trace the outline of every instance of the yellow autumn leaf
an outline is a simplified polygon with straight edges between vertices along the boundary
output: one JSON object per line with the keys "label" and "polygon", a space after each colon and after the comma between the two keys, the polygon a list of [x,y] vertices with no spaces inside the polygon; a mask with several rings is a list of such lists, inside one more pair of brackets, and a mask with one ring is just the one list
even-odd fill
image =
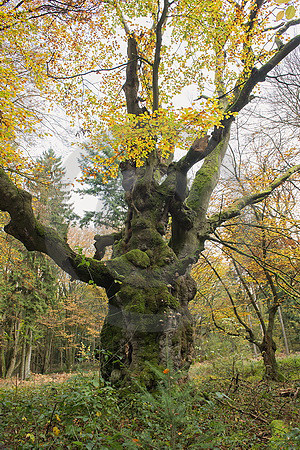
{"label": "yellow autumn leaf", "polygon": [[277,15],[276,16],[276,21],[279,21],[283,19],[284,15],[285,12],[283,11],[279,11]]}
{"label": "yellow autumn leaf", "polygon": [[60,434],[60,429],[59,431],[58,427],[54,426],[52,430],[54,435],[57,436]]}
{"label": "yellow autumn leaf", "polygon": [[31,433],[27,433],[26,436],[27,439],[28,437],[33,444],[35,441],[35,436]]}
{"label": "yellow autumn leaf", "polygon": [[286,14],[286,19],[289,20],[290,20],[295,16],[296,12],[295,7],[292,5],[291,5],[286,9],[285,16]]}
{"label": "yellow autumn leaf", "polygon": [[279,4],[288,3],[288,1],[286,0],[276,0],[276,3]]}

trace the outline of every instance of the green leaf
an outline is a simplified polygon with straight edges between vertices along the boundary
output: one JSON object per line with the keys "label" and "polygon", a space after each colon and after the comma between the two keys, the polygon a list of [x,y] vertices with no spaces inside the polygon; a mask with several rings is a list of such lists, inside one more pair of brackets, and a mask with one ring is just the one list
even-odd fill
{"label": "green leaf", "polygon": [[295,16],[296,12],[295,7],[291,5],[287,8],[287,9],[285,13],[287,21],[288,20],[290,20]]}

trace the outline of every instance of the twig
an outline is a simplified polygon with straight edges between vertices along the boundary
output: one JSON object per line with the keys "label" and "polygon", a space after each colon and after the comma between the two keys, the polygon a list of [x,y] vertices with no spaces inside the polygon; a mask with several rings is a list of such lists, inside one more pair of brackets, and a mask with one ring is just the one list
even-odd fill
{"label": "twig", "polygon": [[234,410],[235,410],[243,414],[248,415],[255,419],[268,424],[269,422],[268,420],[256,415],[256,414],[249,412],[247,412],[239,408],[238,408],[230,403],[229,402],[225,402],[219,399],[216,400],[224,406],[228,406]]}
{"label": "twig", "polygon": [[53,409],[50,419],[49,423],[48,424],[46,429],[46,433],[45,434],[47,435],[50,429],[54,415],[57,405],[57,402],[56,402]]}

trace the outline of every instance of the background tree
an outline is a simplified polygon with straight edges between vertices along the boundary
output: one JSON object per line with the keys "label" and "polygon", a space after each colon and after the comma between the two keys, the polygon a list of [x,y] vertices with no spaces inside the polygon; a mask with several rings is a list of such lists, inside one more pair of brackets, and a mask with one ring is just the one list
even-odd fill
{"label": "background tree", "polygon": [[[116,230],[122,228],[126,214],[126,209],[123,201],[124,193],[121,182],[121,177],[120,172],[116,178],[108,178],[104,184],[103,175],[101,172],[95,173],[93,160],[99,156],[99,149],[86,144],[84,155],[81,159],[80,164],[84,179],[84,186],[78,190],[78,193],[91,195],[96,197],[100,203],[98,211],[85,211],[83,216],[80,221],[82,227],[92,223],[97,227],[105,226],[108,230],[112,228]],[[103,149],[103,158],[110,158],[113,154],[113,150],[110,146]],[[99,144],[102,148],[103,143]]]}
{"label": "background tree", "polygon": [[[298,191],[294,189],[294,180],[289,180],[286,184],[273,193],[259,205],[253,205],[243,217],[227,223],[217,232],[212,240],[220,243],[220,247],[233,267],[227,269],[230,275],[227,281],[209,260],[210,269],[216,278],[216,286],[223,283],[223,295],[228,298],[235,318],[234,323],[242,329],[242,334],[246,332],[246,339],[255,344],[262,354],[266,369],[266,376],[275,379],[279,378],[275,357],[276,345],[273,338],[276,322],[276,314],[279,315],[286,351],[289,351],[282,314],[282,306],[288,309],[290,304],[291,314],[295,317],[294,305],[299,301],[298,289],[299,279],[299,270],[297,262],[299,247],[299,216],[297,208]],[[287,165],[299,154],[294,148],[295,128],[292,140],[288,135],[285,140],[284,127],[275,128],[270,132],[267,119],[266,124],[250,137],[244,134],[244,139],[249,141],[251,145],[243,155],[239,140],[231,150],[231,159],[227,157],[223,178],[219,185],[219,191],[226,194],[228,198],[236,196],[237,192],[241,195],[250,190],[254,190],[257,183],[266,185],[272,180],[274,163]],[[239,335],[241,331],[235,331],[215,320],[216,326],[232,335]],[[255,322],[260,325],[254,330],[249,322]],[[294,92],[296,86],[292,83],[289,87],[290,93]],[[251,311],[256,319],[250,319],[249,315]],[[291,95],[290,107],[294,108]],[[275,119],[271,115],[270,123]],[[226,319],[225,308],[223,318]]]}
{"label": "background tree", "polygon": [[[253,89],[300,43],[300,35],[273,49],[266,45],[285,33],[297,20],[287,21],[281,26],[273,27],[272,19],[278,10],[278,2],[258,0],[244,2],[166,1],[155,3],[149,2],[101,3],[91,22],[97,29],[98,57],[102,65],[92,70],[102,75],[101,81],[106,93],[97,97],[93,91],[81,91],[75,76],[70,75],[68,63],[65,68],[56,52],[47,65],[48,75],[57,80],[63,80],[63,98],[68,112],[75,109],[78,118],[99,146],[99,135],[109,136],[115,154],[105,162],[101,156],[94,158],[95,173],[106,166],[104,176],[115,175],[119,166],[123,177],[127,215],[122,233],[114,236],[113,257],[104,263],[75,252],[55,231],[37,221],[32,211],[30,194],[14,186],[2,168],[0,172],[0,208],[10,213],[11,221],[4,229],[23,242],[27,249],[45,252],[72,277],[104,287],[109,299],[109,312],[101,333],[102,346],[114,356],[105,367],[104,375],[115,380],[127,373],[138,376],[149,387],[154,377],[146,361],[154,366],[165,367],[169,360],[176,370],[191,363],[193,352],[193,336],[188,304],[196,292],[196,285],[190,274],[190,265],[196,262],[207,238],[224,222],[239,215],[244,208],[264,200],[281,184],[299,170],[299,165],[288,168],[284,165],[274,168],[271,182],[244,194],[235,201],[222,203],[215,212],[208,212],[211,196],[218,182],[220,167],[228,146],[231,126],[236,116],[251,101]],[[173,101],[183,88],[194,83],[199,101],[190,107],[176,108]],[[188,173],[199,161],[203,161],[189,189],[187,185]],[[173,161],[175,147],[188,150],[180,160]],[[171,240],[166,239],[165,230],[171,219]],[[204,92],[205,86],[212,86],[213,93],[208,99]],[[85,46],[77,45],[71,61],[83,50]],[[83,61],[82,52],[74,64],[79,68]],[[125,78],[116,71],[122,67],[126,68]],[[66,40],[61,32],[55,42]],[[127,56],[122,52],[126,42]],[[68,57],[69,46],[63,56]],[[119,94],[122,90],[126,100]]]}
{"label": "background tree", "polygon": [[36,159],[36,163],[33,172],[35,182],[29,184],[29,189],[32,188],[34,199],[37,203],[35,208],[37,212],[37,218],[46,224],[54,227],[61,236],[66,238],[69,226],[74,223],[78,216],[74,213],[73,206],[71,202],[71,196],[69,184],[65,180],[65,170],[62,165],[62,157],[57,156],[52,148],[47,151],[45,151]]}
{"label": "background tree", "polygon": [[56,289],[56,282],[50,262],[42,255],[29,253],[23,250],[18,242],[11,238],[7,239],[2,233],[1,238],[2,260],[0,276],[1,296],[0,310],[1,314],[1,364],[1,377],[10,377],[17,372],[22,380],[29,375],[32,353],[35,341],[39,334],[37,322],[39,318],[48,308],[55,295]]}

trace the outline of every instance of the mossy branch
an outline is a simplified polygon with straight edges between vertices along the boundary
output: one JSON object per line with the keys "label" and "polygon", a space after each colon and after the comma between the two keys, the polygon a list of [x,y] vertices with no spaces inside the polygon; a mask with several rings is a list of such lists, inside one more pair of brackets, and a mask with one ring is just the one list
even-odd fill
{"label": "mossy branch", "polygon": [[22,242],[28,251],[38,251],[46,254],[53,259],[55,263],[74,278],[86,282],[92,281],[96,284],[105,288],[109,288],[114,281],[113,271],[111,271],[101,262],[97,261],[92,258],[85,258],[85,264],[82,263],[82,255],[78,254],[72,250],[66,241],[52,228],[45,226],[36,220],[32,207],[32,198],[31,194],[15,186],[4,170],[0,168],[0,210],[10,213],[10,222],[3,228],[6,232]]}
{"label": "mossy branch", "polygon": [[289,169],[283,174],[275,179],[271,184],[261,191],[246,195],[236,200],[228,207],[219,213],[215,214],[208,219],[210,226],[211,231],[213,231],[218,227],[224,222],[230,219],[238,216],[245,207],[258,203],[262,201],[268,197],[275,189],[287,180],[294,174],[300,172],[300,164],[294,166]]}
{"label": "mossy branch", "polygon": [[213,151],[206,157],[201,167],[197,172],[191,187],[189,195],[186,202],[188,207],[197,212],[206,213],[211,195],[219,180],[220,168],[223,159],[227,149],[230,136],[230,130],[228,129],[227,133]]}

